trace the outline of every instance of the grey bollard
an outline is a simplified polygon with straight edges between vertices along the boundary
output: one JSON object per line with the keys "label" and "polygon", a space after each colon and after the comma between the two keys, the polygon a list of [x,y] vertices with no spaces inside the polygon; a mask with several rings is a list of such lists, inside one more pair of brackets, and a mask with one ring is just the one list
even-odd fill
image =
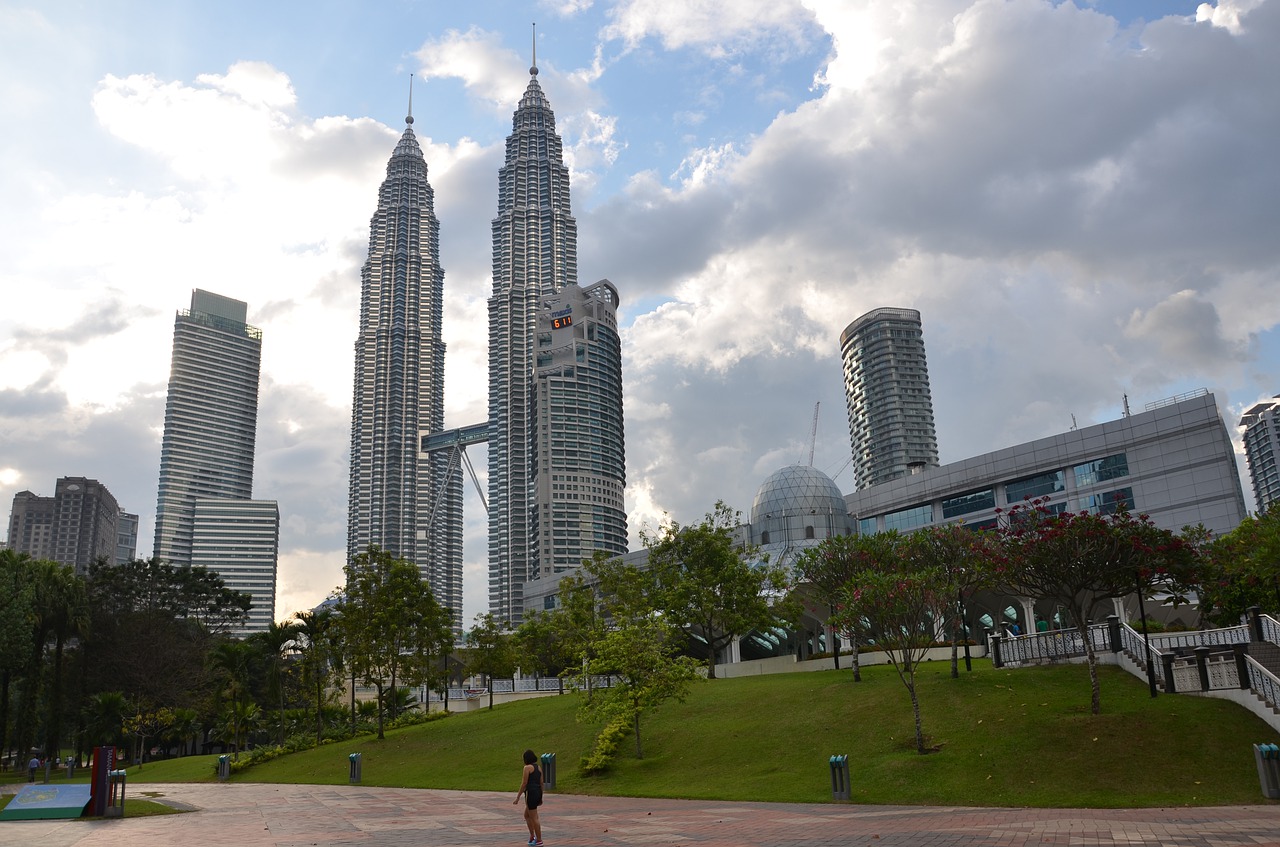
{"label": "grey bollard", "polygon": [[360,784],[362,776],[362,753],[353,753],[349,755],[349,784]]}
{"label": "grey bollard", "polygon": [[829,758],[829,763],[831,774],[832,800],[850,800],[850,794],[849,778],[847,761],[848,755],[834,755]]}
{"label": "grey bollard", "polygon": [[66,765],[66,778],[69,780],[74,778],[75,765],[74,760],[68,758]]}
{"label": "grey bollard", "polygon": [[46,758],[44,765],[44,772],[43,783],[48,784],[50,783],[52,767],[52,758]]}
{"label": "grey bollard", "polygon": [[1253,745],[1260,782],[1260,786],[1264,797],[1271,799],[1280,799],[1280,747],[1274,744],[1263,743]]}
{"label": "grey bollard", "polygon": [[230,763],[231,757],[227,754],[223,754],[218,757],[218,781],[223,782],[228,781],[230,774]]}
{"label": "grey bollard", "polygon": [[540,756],[543,785],[545,789],[554,789],[555,785],[556,771],[556,753],[545,753]]}

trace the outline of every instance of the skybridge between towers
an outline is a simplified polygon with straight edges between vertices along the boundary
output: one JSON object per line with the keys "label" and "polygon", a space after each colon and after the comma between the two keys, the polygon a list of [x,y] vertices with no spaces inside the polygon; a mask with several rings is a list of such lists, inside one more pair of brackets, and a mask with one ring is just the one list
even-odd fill
{"label": "skybridge between towers", "polygon": [[487,443],[489,439],[489,421],[454,429],[424,434],[421,438],[421,453],[426,454],[449,451],[448,470],[437,491],[433,492],[428,527],[433,522],[436,512],[444,498],[443,494],[454,477],[465,465],[487,514],[489,509],[485,494],[472,464],[466,453],[466,446],[482,443]]}

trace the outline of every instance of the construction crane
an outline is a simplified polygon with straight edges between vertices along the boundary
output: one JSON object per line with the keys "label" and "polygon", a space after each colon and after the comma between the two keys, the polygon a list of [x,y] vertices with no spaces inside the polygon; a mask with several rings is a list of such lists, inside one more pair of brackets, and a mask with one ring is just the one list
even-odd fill
{"label": "construction crane", "polygon": [[811,429],[811,441],[808,465],[813,466],[816,444],[816,439],[819,415],[820,401],[816,401],[815,405]]}

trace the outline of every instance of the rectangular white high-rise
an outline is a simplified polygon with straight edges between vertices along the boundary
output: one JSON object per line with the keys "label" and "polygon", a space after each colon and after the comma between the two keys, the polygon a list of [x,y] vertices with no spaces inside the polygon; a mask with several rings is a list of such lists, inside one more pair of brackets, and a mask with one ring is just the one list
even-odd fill
{"label": "rectangular white high-rise", "polygon": [[264,632],[275,619],[275,602],[279,540],[279,513],[276,501],[197,498],[193,503],[191,566],[204,568],[218,574],[228,588],[251,595],[251,605],[248,620],[234,631],[237,635]]}
{"label": "rectangular white high-rise", "polygon": [[258,329],[247,324],[247,303],[197,289],[193,292],[190,310],[178,312],[175,322],[172,365],[165,411],[153,556],[178,565],[191,564],[194,502],[197,498],[251,499],[262,335]]}

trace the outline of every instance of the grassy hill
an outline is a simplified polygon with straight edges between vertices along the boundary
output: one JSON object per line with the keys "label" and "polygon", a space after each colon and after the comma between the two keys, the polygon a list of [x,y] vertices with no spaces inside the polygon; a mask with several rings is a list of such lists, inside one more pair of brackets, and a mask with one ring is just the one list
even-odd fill
{"label": "grassy hill", "polygon": [[[915,752],[908,694],[890,667],[864,669],[862,683],[853,684],[849,670],[724,679],[699,684],[685,703],[670,703],[642,723],[645,758],[637,761],[630,745],[607,774],[586,778],[577,772],[578,759],[591,745],[596,727],[576,722],[577,697],[565,696],[514,703],[389,733],[383,742],[367,737],[272,760],[233,778],[250,782],[338,784],[348,781],[348,753],[362,752],[364,785],[515,791],[519,784],[520,752],[526,748],[558,754],[557,792],[604,795],[813,802],[830,800],[829,755],[848,753],[853,800],[860,803],[1069,807],[1115,807],[1263,803],[1250,743],[1276,740],[1276,733],[1252,714],[1227,701],[1164,695],[1152,700],[1145,684],[1115,667],[1102,667],[1103,715],[1089,715],[1087,669],[1077,665],[998,671],[983,661],[954,681],[945,662],[923,666],[919,684],[924,728],[939,751],[922,756]],[[213,778],[212,757],[148,764],[142,772],[130,769],[130,782]]]}

